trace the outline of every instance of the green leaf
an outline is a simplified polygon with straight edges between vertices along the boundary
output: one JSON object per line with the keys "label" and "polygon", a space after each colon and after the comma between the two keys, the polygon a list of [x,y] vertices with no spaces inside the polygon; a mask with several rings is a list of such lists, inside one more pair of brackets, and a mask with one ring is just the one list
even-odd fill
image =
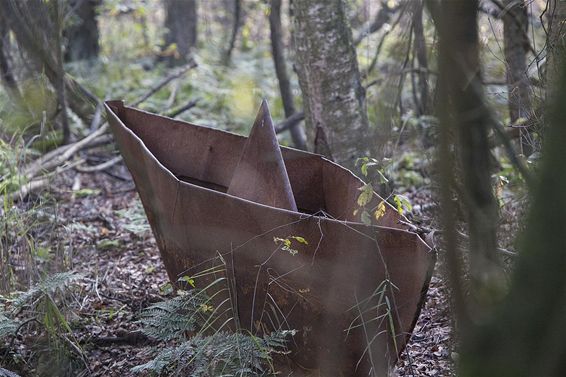
{"label": "green leaf", "polygon": [[290,236],[290,238],[295,239],[297,242],[302,243],[308,245],[308,244],[307,240],[303,237],[299,236]]}
{"label": "green leaf", "polygon": [[196,287],[195,284],[195,280],[189,276],[183,276],[178,279],[179,282],[185,282],[187,283],[194,288]]}
{"label": "green leaf", "polygon": [[361,207],[363,207],[367,205],[371,200],[373,196],[373,188],[371,184],[367,184],[358,189],[362,191],[357,200],[357,204]]}
{"label": "green leaf", "polygon": [[395,195],[394,198],[394,202],[395,202],[397,206],[397,210],[400,215],[403,215],[405,211],[412,211],[412,206],[408,198],[402,195]]}

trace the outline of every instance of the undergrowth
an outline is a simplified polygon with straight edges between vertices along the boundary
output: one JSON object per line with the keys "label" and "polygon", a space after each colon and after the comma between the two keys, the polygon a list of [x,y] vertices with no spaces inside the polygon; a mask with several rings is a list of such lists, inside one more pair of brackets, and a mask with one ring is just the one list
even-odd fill
{"label": "undergrowth", "polygon": [[[273,353],[285,353],[287,337],[294,335],[294,331],[278,331],[261,337],[245,332],[228,332],[223,328],[232,319],[229,318],[219,326],[215,325],[231,310],[223,311],[218,310],[230,299],[221,300],[220,304],[215,305],[214,296],[223,291],[219,286],[225,279],[219,278],[206,287],[214,288],[215,294],[209,296],[206,289],[179,290],[177,296],[166,301],[155,304],[145,309],[140,316],[143,333],[150,337],[173,345],[160,350],[151,361],[133,368],[133,372],[161,376],[267,376],[276,374],[272,358]],[[192,278],[183,280],[193,282]]]}
{"label": "undergrowth", "polygon": [[[24,292],[7,297],[0,296],[0,301],[4,304],[0,308],[0,364],[20,372],[25,375],[41,375],[74,376],[84,368],[84,356],[80,345],[73,335],[73,330],[69,319],[73,313],[68,303],[69,296],[75,286],[73,283],[83,276],[72,272],[62,272],[48,277]],[[26,353],[21,353],[17,343],[24,343],[27,349]]]}

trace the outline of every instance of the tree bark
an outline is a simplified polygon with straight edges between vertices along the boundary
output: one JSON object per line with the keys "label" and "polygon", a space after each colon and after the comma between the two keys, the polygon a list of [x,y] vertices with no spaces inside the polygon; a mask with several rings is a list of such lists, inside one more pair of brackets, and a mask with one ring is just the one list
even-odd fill
{"label": "tree bark", "polygon": [[566,46],[566,2],[559,0],[548,0],[548,6],[547,10],[548,20],[547,51],[546,72],[546,78],[550,91],[556,88],[552,83],[557,82],[560,77],[560,55]]}
{"label": "tree bark", "polygon": [[[515,124],[521,118],[527,120],[531,114],[530,84],[527,73],[527,54],[529,50],[529,41],[527,36],[528,26],[528,18],[526,6],[523,0],[504,0],[505,12],[503,16],[504,34],[504,53],[507,66],[506,73],[506,77],[508,92],[508,105],[511,124]],[[531,138],[527,129],[521,129],[521,147],[523,155],[528,156],[533,150]]]}
{"label": "tree bark", "polygon": [[[441,93],[438,108],[443,133],[456,132],[458,141],[457,147],[463,179],[463,195],[459,198],[465,211],[470,239],[470,259],[471,297],[466,302],[466,308],[459,308],[460,324],[465,327],[468,317],[476,321],[480,315],[487,315],[499,287],[501,274],[496,254],[497,243],[496,236],[498,213],[491,183],[491,157],[488,139],[490,120],[489,109],[484,105],[480,67],[477,19],[478,0],[455,1],[447,0],[440,3],[437,26],[439,31],[439,89]],[[444,224],[446,233],[454,232],[454,214]],[[445,193],[443,197],[443,205],[450,206],[451,196]],[[450,175],[458,174],[452,165]],[[450,155],[442,155],[440,159],[449,159]],[[447,253],[455,254],[458,250],[447,250]],[[453,177],[448,183],[454,185]],[[445,153],[451,149],[446,146]]]}
{"label": "tree bark", "polygon": [[166,13],[165,26],[167,30],[165,37],[165,50],[174,43],[176,46],[176,54],[168,57],[169,64],[173,66],[178,65],[182,65],[187,63],[192,49],[196,47],[197,39],[197,34],[198,12],[196,0],[164,0],[165,11]]}
{"label": "tree bark", "polygon": [[69,4],[71,12],[71,25],[64,30],[64,35],[67,40],[67,44],[64,57],[67,62],[73,61],[88,60],[97,58],[100,50],[99,41],[99,31],[96,16],[96,8],[101,4],[101,0],[71,0]]}
{"label": "tree bark", "polygon": [[[283,43],[281,16],[281,0],[272,0],[270,13],[269,17],[272,55],[279,86],[285,114],[285,118],[289,118],[296,112],[294,103],[294,99],[289,78],[287,71]],[[306,142],[304,134],[298,122],[290,129],[291,138],[294,144],[298,149],[306,150]]]}
{"label": "tree bark", "polygon": [[323,3],[309,0],[293,0],[294,22],[294,35],[299,82],[302,89],[309,143],[314,143],[314,151],[349,167],[353,166],[357,158],[367,153],[367,141],[368,121],[365,100],[365,91],[362,85],[350,28],[347,19],[343,0],[331,0]]}

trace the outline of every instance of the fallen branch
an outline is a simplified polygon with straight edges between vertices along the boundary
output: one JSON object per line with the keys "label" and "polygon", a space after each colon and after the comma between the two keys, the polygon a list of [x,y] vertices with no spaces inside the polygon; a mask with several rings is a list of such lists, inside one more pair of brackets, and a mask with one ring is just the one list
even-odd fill
{"label": "fallen branch", "polygon": [[301,121],[305,119],[305,115],[303,111],[295,113],[281,122],[275,126],[276,133],[278,134],[283,132],[293,127]]}
{"label": "fallen branch", "polygon": [[[22,169],[22,173],[29,181],[24,188],[12,194],[13,198],[24,197],[31,192],[45,186],[47,183],[42,179],[34,180],[40,173],[47,172],[56,168],[70,159],[78,152],[83,149],[94,144],[98,145],[102,141],[107,142],[112,139],[103,137],[109,128],[109,124],[105,123],[82,139],[74,143],[62,146],[47,153],[41,157],[33,161]],[[175,79],[180,77],[188,71],[196,67],[196,62],[192,62],[177,70],[155,85],[147,92],[132,103],[132,106],[137,106],[142,103],[170,82]],[[182,108],[177,110],[173,116],[177,115],[187,110],[196,104],[196,100],[190,102]],[[96,128],[97,119],[92,119],[91,128]],[[99,99],[97,103],[102,103]],[[195,101],[195,104],[190,103]]]}
{"label": "fallen branch", "polygon": [[131,104],[134,107],[138,106],[169,83],[174,80],[180,77],[193,68],[197,67],[197,62],[191,61],[190,63],[182,67],[178,70],[174,72],[167,77],[163,80],[155,85],[145,94]]}
{"label": "fallen branch", "polygon": [[105,170],[109,168],[122,161],[122,157],[121,155],[113,158],[103,163],[93,166],[83,167],[79,166],[75,167],[76,170],[82,173],[91,173],[100,171]]}
{"label": "fallen branch", "polygon": [[131,345],[148,344],[152,344],[156,342],[140,331],[118,331],[118,336],[108,336],[94,337],[89,339],[88,342],[91,344],[99,346]]}
{"label": "fallen branch", "polygon": [[68,160],[76,153],[107,131],[109,127],[108,123],[105,123],[104,125],[84,138],[72,144],[64,146],[52,151],[51,158],[46,161],[43,157],[35,161],[28,167],[23,170],[23,174],[26,178],[31,179],[37,176],[41,172],[50,170],[58,166]]}
{"label": "fallen branch", "polygon": [[177,109],[175,109],[165,115],[172,118],[173,118],[196,106],[199,100],[198,97],[197,99],[189,101],[187,104]]}
{"label": "fallen branch", "polygon": [[85,161],[81,159],[82,160],[75,161],[66,166],[62,166],[58,167],[55,171],[50,172],[42,177],[38,179],[32,180],[20,186],[19,190],[16,191],[9,194],[10,201],[16,201],[20,200],[24,198],[31,193],[38,190],[43,188],[49,184],[53,176],[58,175],[83,163]]}

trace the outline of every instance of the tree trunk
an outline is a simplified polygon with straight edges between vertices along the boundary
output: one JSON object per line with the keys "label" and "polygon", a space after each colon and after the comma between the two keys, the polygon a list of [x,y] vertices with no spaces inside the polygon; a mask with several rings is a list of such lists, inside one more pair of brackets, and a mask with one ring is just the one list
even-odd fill
{"label": "tree trunk", "polygon": [[546,78],[550,90],[556,89],[553,83],[558,81],[560,77],[560,70],[561,66],[557,63],[560,61],[560,55],[566,46],[566,2],[561,0],[548,0],[548,7],[547,11],[549,24],[548,28],[547,45]]}
{"label": "tree trunk", "polygon": [[429,113],[429,101],[428,76],[427,72],[428,68],[427,49],[424,33],[423,20],[423,2],[419,0],[415,5],[413,17],[414,48],[414,52],[418,65],[418,70],[417,74],[418,80],[418,103],[416,103],[417,109],[417,115],[424,115]]}
{"label": "tree trunk", "polygon": [[[548,122],[542,150],[542,158],[538,166],[538,181],[532,193],[529,215],[525,221],[526,228],[520,238],[518,259],[515,265],[509,291],[493,317],[474,326],[462,347],[459,377],[502,377],[563,376],[566,369],[566,327],[564,321],[566,310],[566,275],[563,270],[566,263],[566,251],[563,232],[566,228],[566,176],[564,172],[564,146],[566,142],[566,109],[563,102],[566,97],[566,65],[562,64],[562,78],[551,83],[554,87],[553,107],[545,118]],[[553,59],[557,59],[564,51],[564,45],[553,52]],[[560,63],[554,60],[555,67]]]}
{"label": "tree trunk", "polygon": [[0,72],[1,80],[8,92],[17,98],[19,98],[19,92],[18,88],[17,81],[13,73],[12,68],[10,64],[9,45],[9,29],[3,14],[2,10],[0,8]]}
{"label": "tree trunk", "polygon": [[197,40],[197,0],[164,0],[165,11],[166,13],[165,26],[167,30],[165,37],[165,49],[174,44],[176,45],[176,52],[167,58],[170,65],[182,65],[187,63],[192,49],[196,46]]}
{"label": "tree trunk", "polygon": [[223,62],[226,66],[230,63],[233,50],[234,50],[237,38],[241,24],[242,14],[242,7],[241,0],[233,0],[233,20],[229,43],[226,51],[224,55]]}
{"label": "tree trunk", "polygon": [[365,102],[365,91],[362,85],[350,28],[348,24],[343,0],[332,0],[322,3],[309,0],[293,0],[294,22],[294,34],[298,75],[303,97],[309,142],[314,144],[314,151],[349,167],[353,166],[357,157],[367,154],[367,142],[368,121]]}
{"label": "tree trunk", "polygon": [[99,31],[96,16],[96,8],[101,4],[101,0],[71,0],[69,4],[71,11],[71,25],[64,30],[64,35],[67,40],[67,44],[65,52],[65,61],[71,61],[88,60],[97,58],[100,50],[99,41]]}
{"label": "tree trunk", "polygon": [[[526,6],[523,0],[504,0],[505,12],[503,16],[504,34],[504,51],[507,68],[506,72],[508,93],[508,104],[511,124],[515,124],[521,118],[527,120],[531,114],[530,85],[527,73],[527,56],[529,41],[527,36],[528,26],[528,18]],[[521,129],[521,147],[523,155],[528,156],[533,151],[531,138],[527,129]]]}
{"label": "tree trunk", "polygon": [[[272,55],[277,76],[285,114],[285,118],[289,118],[296,112],[294,104],[294,100],[285,60],[282,31],[281,14],[281,0],[271,0],[271,9],[269,17]],[[292,140],[296,148],[306,150],[306,142],[305,137],[299,123],[296,123],[290,130]]]}
{"label": "tree trunk", "polygon": [[[470,241],[470,258],[471,298],[467,300],[466,308],[459,308],[460,324],[464,326],[468,316],[474,320],[479,320],[478,316],[489,314],[488,310],[499,288],[501,273],[496,255],[497,203],[494,197],[491,182],[491,174],[490,149],[488,139],[490,120],[489,110],[484,103],[480,67],[477,19],[478,0],[457,1],[447,0],[440,4],[438,21],[439,37],[439,89],[441,93],[438,108],[443,134],[456,131],[458,142],[456,150],[459,154],[463,180],[463,195],[459,198],[466,215]],[[454,217],[452,213],[444,223],[445,233],[454,233]],[[451,196],[445,192],[442,205],[450,206]],[[450,155],[440,155],[441,166],[446,166]],[[455,177],[441,184],[442,187],[448,182],[453,186]],[[453,166],[448,175],[455,175],[457,170]],[[451,148],[444,146],[443,150],[448,153]],[[451,255],[458,250],[447,250]]]}

